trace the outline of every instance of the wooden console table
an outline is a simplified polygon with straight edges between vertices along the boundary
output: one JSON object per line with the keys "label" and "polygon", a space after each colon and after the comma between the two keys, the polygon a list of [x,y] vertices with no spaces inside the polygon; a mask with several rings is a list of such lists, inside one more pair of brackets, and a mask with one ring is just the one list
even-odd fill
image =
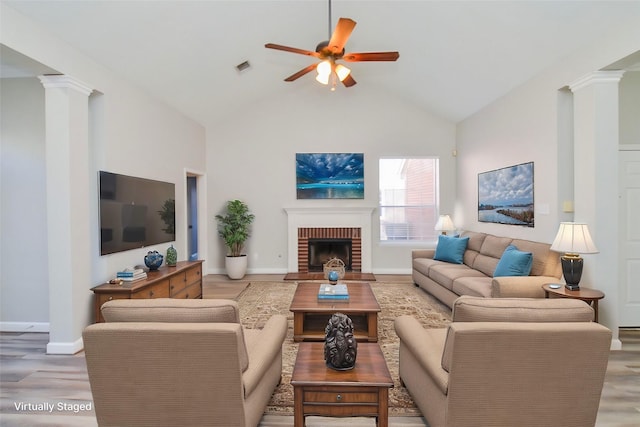
{"label": "wooden console table", "polygon": [[128,284],[126,281],[123,285],[111,284],[102,284],[91,289],[94,293],[95,323],[104,322],[101,313],[100,308],[105,302],[116,299],[178,298],[185,299],[196,299],[202,297],[202,260],[198,261],[181,261],[174,267],[162,267],[155,271],[148,271],[147,278]]}

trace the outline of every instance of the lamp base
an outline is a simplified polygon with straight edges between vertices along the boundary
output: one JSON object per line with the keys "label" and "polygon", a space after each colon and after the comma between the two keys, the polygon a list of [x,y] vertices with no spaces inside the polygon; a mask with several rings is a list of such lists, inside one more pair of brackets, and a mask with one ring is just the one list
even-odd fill
{"label": "lamp base", "polygon": [[579,283],[582,275],[583,267],[583,259],[579,255],[575,254],[566,254],[563,256],[561,256],[561,262],[563,273],[564,278],[566,283],[565,288],[569,290],[579,290]]}

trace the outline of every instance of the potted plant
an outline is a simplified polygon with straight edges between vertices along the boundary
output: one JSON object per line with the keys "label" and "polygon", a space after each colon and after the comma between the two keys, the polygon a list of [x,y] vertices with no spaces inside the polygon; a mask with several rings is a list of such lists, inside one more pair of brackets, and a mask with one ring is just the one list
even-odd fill
{"label": "potted plant", "polygon": [[232,279],[241,279],[245,275],[247,267],[247,258],[246,254],[242,254],[244,244],[250,235],[250,226],[253,221],[255,216],[249,212],[248,206],[243,202],[237,199],[228,201],[226,207],[226,213],[216,215],[215,218],[218,222],[218,234],[223,240],[229,252],[228,253],[225,260],[225,266],[228,276]]}

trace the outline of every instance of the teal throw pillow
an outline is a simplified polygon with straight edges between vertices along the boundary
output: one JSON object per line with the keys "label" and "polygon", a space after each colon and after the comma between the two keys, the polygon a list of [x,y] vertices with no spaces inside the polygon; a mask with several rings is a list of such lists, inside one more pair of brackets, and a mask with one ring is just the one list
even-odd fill
{"label": "teal throw pillow", "polygon": [[505,250],[498,263],[494,272],[494,277],[509,276],[528,276],[532,268],[533,256],[531,252],[525,252],[518,250],[514,245],[509,245]]}
{"label": "teal throw pillow", "polygon": [[449,263],[462,264],[464,254],[470,237],[461,238],[444,235],[439,235],[438,242],[434,256],[434,260],[444,261]]}

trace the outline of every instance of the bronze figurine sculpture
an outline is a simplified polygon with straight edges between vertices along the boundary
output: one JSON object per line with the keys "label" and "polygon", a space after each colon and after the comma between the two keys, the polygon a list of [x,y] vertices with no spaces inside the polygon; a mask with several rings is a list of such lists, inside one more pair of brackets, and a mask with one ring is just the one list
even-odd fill
{"label": "bronze figurine sculpture", "polygon": [[324,356],[327,367],[337,370],[351,370],[355,365],[357,353],[357,343],[353,333],[353,324],[351,319],[343,313],[334,313],[330,319],[325,329],[325,337]]}

